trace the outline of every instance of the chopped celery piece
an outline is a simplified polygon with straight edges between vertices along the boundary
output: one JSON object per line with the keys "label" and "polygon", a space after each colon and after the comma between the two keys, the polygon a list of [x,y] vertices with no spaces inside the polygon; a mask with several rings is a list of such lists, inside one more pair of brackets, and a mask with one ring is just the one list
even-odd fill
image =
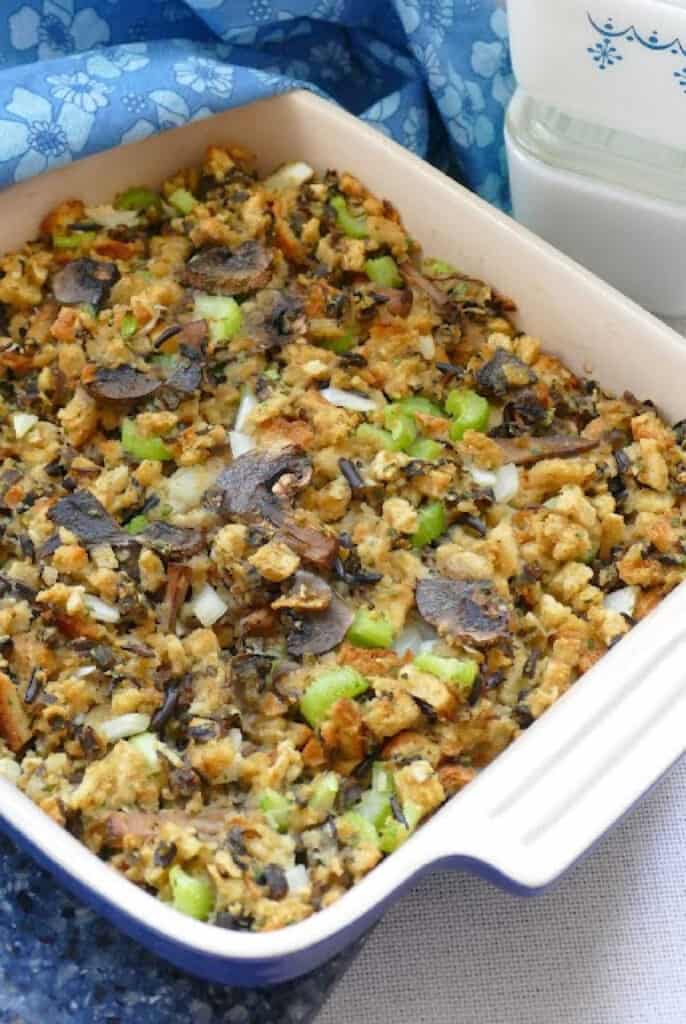
{"label": "chopped celery piece", "polygon": [[339,778],[335,772],[327,772],[316,780],[308,804],[311,809],[319,813],[327,813],[332,809],[339,790]]}
{"label": "chopped celery piece", "polygon": [[126,314],[122,319],[120,325],[120,334],[123,339],[127,339],[134,336],[138,329],[138,323],[135,317],[131,314]]}
{"label": "chopped celery piece", "polygon": [[323,339],[318,339],[316,343],[320,346],[337,354],[343,354],[351,350],[358,342],[358,336],[351,328],[339,337]]}
{"label": "chopped celery piece", "polygon": [[418,432],[413,415],[397,404],[393,403],[386,407],[384,415],[384,421],[386,428],[390,431],[393,450],[402,451],[407,451],[411,444],[416,440]]}
{"label": "chopped celery piece", "polygon": [[403,280],[395,260],[389,256],[383,256],[366,260],[364,267],[366,274],[372,282],[382,287],[387,287],[398,288],[403,286]]}
{"label": "chopped celery piece", "polygon": [[444,446],[438,442],[427,438],[421,438],[416,441],[407,449],[407,453],[414,458],[426,461],[433,461],[441,457],[444,451]]}
{"label": "chopped celery piece", "polygon": [[178,362],[178,357],[174,355],[165,353],[161,353],[155,355],[150,358],[151,362],[162,367],[165,370],[169,371],[175,368]]}
{"label": "chopped celery piece", "polygon": [[353,698],[365,692],[369,686],[368,681],[352,667],[340,667],[323,673],[314,680],[305,691],[300,700],[300,710],[304,717],[313,728],[317,727],[326,717],[333,704],[341,698]]}
{"label": "chopped celery piece", "polygon": [[419,511],[417,528],[411,539],[414,547],[423,547],[442,535],[446,529],[446,515],[444,506],[441,501],[434,501],[429,503]]}
{"label": "chopped celery piece", "polygon": [[158,745],[158,738],[154,733],[148,732],[143,732],[132,737],[128,740],[129,744],[139,751],[145,759],[149,769],[153,772],[159,768]]}
{"label": "chopped celery piece", "polygon": [[379,836],[379,847],[383,853],[389,854],[394,852],[409,837],[410,833],[408,828],[391,816],[384,823]]}
{"label": "chopped celery piece", "polygon": [[437,417],[445,418],[445,412],[438,404],[429,399],[424,396],[418,395],[406,397],[393,404],[401,410],[408,413],[413,414],[418,412]]}
{"label": "chopped celery piece", "polygon": [[210,339],[216,342],[229,340],[237,334],[242,325],[242,315],[240,307],[234,298],[201,294],[195,297],[194,308],[194,315],[199,319],[207,319],[209,326]]}
{"label": "chopped celery piece", "polygon": [[124,419],[122,423],[121,441],[123,449],[126,453],[139,460],[165,461],[173,458],[173,453],[163,441],[157,436],[145,436],[139,433],[134,422],[129,419]]}
{"label": "chopped celery piece", "polygon": [[76,232],[72,234],[53,234],[52,240],[54,248],[61,249],[79,249],[92,243],[98,235],[93,231],[85,231],[83,232]]}
{"label": "chopped celery piece", "polygon": [[365,215],[356,216],[350,213],[344,198],[342,195],[336,195],[330,201],[330,205],[335,210],[337,224],[343,233],[349,237],[360,239],[367,238],[368,234],[367,220]]}
{"label": "chopped celery piece", "polygon": [[371,790],[364,793],[353,809],[353,813],[359,814],[372,823],[377,830],[381,828],[391,813],[390,793],[383,793]]}
{"label": "chopped celery piece", "polygon": [[470,389],[455,389],[450,392],[446,401],[446,409],[449,414],[454,417],[450,430],[450,436],[452,440],[457,441],[461,440],[467,430],[471,430],[483,432],[487,428],[490,415],[490,407],[487,400]]}
{"label": "chopped celery piece", "polygon": [[147,516],[143,514],[140,514],[135,516],[127,523],[125,528],[130,535],[135,535],[143,531],[148,526],[149,522]]}
{"label": "chopped celery piece", "polygon": [[178,212],[184,215],[189,214],[197,204],[197,199],[187,189],[179,188],[170,195],[168,201]]}
{"label": "chopped celery piece", "polygon": [[214,905],[214,890],[209,878],[197,878],[184,871],[178,864],[169,870],[169,879],[172,891],[172,903],[175,909],[189,916],[203,921],[208,919]]}
{"label": "chopped celery piece", "polygon": [[393,793],[395,788],[392,766],[385,762],[378,761],[373,763],[372,770],[372,789],[378,792],[389,794]]}
{"label": "chopped celery piece", "polygon": [[159,205],[160,199],[159,195],[155,192],[145,187],[132,187],[117,196],[113,204],[115,209],[140,211],[146,209],[152,205]]}
{"label": "chopped celery piece", "polygon": [[262,376],[267,379],[271,381],[278,381],[280,378],[280,372],[277,366],[271,366],[263,371]]}
{"label": "chopped celery piece", "polygon": [[478,672],[478,665],[473,659],[461,659],[436,655],[427,652],[420,654],[414,658],[413,664],[417,669],[435,676],[444,682],[459,686],[467,694],[472,686]]}
{"label": "chopped celery piece", "polygon": [[349,811],[342,818],[355,830],[357,842],[366,843],[378,847],[379,843],[379,837],[376,829],[372,822],[362,815],[354,811]]}
{"label": "chopped celery piece", "polygon": [[347,641],[357,647],[370,648],[389,648],[394,640],[394,631],[390,622],[383,613],[371,611],[360,607],[356,612],[352,623],[346,635]]}
{"label": "chopped celery piece", "polygon": [[262,793],[259,802],[259,807],[264,813],[270,825],[275,831],[284,832],[288,829],[289,820],[292,808],[291,802],[284,796],[273,789],[269,788]]}
{"label": "chopped celery piece", "polygon": [[367,423],[363,423],[356,429],[356,436],[359,440],[372,446],[378,450],[385,450],[392,451],[394,443],[390,432]]}
{"label": "chopped celery piece", "polygon": [[444,275],[453,275],[456,273],[456,269],[446,261],[438,259],[429,259],[424,262],[424,268],[429,274]]}

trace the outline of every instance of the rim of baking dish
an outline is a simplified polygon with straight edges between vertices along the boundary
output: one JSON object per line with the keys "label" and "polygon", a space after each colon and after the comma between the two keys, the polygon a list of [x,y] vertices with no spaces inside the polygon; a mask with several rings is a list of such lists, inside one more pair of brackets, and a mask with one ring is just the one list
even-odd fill
{"label": "rim of baking dish", "polygon": [[[470,786],[453,797],[404,844],[330,906],[297,923],[273,932],[254,933],[229,931],[185,916],[133,884],[63,829],[12,784],[0,778],[0,815],[60,870],[120,913],[172,943],[210,957],[244,962],[276,960],[322,944],[338,933],[350,929],[421,871],[449,860],[487,873],[523,892],[536,892],[552,882],[605,833],[681,754],[685,746],[665,745],[660,765],[643,774],[622,805],[620,799],[572,859],[529,855],[528,863],[498,854],[498,845],[508,846],[508,830],[479,813],[479,796],[498,780],[512,779],[513,760],[519,758],[519,780],[538,768],[537,739],[554,730],[568,736],[579,723],[573,712],[573,703],[602,677],[621,676],[642,648],[652,650],[651,637],[665,636],[667,623],[685,619],[682,606],[686,601],[686,590],[682,584],[645,621],[640,623],[541,718],[488,766]],[[545,242],[407,150],[328,101],[301,89],[244,106],[293,105],[354,127],[362,143],[377,151],[381,160],[389,150],[425,174],[450,203],[456,192],[498,226],[503,236],[518,236],[552,263],[575,275],[591,291],[603,290],[606,298],[641,320],[660,339],[664,348],[684,357],[683,344],[675,332]]]}

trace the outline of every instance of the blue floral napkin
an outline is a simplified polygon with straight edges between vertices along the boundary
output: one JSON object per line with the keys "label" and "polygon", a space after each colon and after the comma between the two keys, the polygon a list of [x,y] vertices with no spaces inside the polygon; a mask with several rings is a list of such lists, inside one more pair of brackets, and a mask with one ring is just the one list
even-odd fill
{"label": "blue floral napkin", "polygon": [[0,15],[0,187],[96,151],[303,84],[326,94],[411,149],[455,174],[486,198],[502,206],[508,201],[502,134],[503,112],[512,90],[505,11],[493,0],[147,0],[5,0]]}
{"label": "blue floral napkin", "polygon": [[[239,104],[304,85],[330,97],[404,145],[455,175],[490,201],[505,207],[508,196],[502,133],[503,112],[513,88],[504,9],[496,0],[146,0],[5,0],[0,3],[0,187],[117,144],[132,141]],[[0,1024],[38,1024],[49,1017],[55,1024],[172,1024],[180,1007],[190,1024],[266,1024],[270,1021],[305,1024],[348,961],[346,957],[301,981],[266,994],[219,988],[191,980],[137,949],[108,925],[55,890],[50,878],[0,839]]]}

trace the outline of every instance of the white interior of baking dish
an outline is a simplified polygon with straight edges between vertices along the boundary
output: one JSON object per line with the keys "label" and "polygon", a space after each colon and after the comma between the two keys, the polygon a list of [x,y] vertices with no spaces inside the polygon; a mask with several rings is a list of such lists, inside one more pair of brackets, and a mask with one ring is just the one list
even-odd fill
{"label": "white interior of baking dish", "polygon": [[[624,639],[535,725],[404,845],[334,905],[297,925],[269,934],[233,933],[183,918],[102,863],[8,783],[0,782],[0,813],[66,873],[150,928],[202,953],[238,961],[278,959],[326,941],[335,932],[354,931],[354,923],[418,870],[434,862],[461,857],[483,862],[520,888],[536,889],[550,882],[601,836],[686,749],[686,688],[682,684],[686,634],[685,595],[682,587]],[[129,184],[155,184],[180,166],[199,161],[208,142],[238,141],[257,152],[264,172],[287,159],[304,159],[320,170],[330,167],[350,170],[399,207],[409,229],[431,255],[450,260],[472,275],[483,277],[517,300],[522,325],[579,372],[590,373],[610,389],[652,398],[671,420],[686,415],[686,349],[676,334],[554,250],[379,133],[317,97],[300,92],[250,105],[92,158],[18,185],[0,195],[1,248],[8,251],[34,235],[43,214],[68,196],[101,203]]]}

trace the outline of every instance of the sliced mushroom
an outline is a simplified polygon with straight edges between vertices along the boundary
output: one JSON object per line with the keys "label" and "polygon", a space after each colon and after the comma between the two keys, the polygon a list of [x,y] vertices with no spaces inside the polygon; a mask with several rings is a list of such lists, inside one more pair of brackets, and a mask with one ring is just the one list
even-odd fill
{"label": "sliced mushroom", "polygon": [[121,848],[126,835],[140,838],[152,838],[164,823],[171,823],[195,831],[200,838],[213,838],[227,831],[228,823],[232,813],[229,809],[211,808],[193,816],[182,811],[166,810],[156,812],[126,811],[118,811],[110,813],[105,822],[107,843],[115,848]]}
{"label": "sliced mushroom", "polygon": [[136,535],[136,540],[141,544],[155,551],[164,557],[174,559],[187,558],[197,553],[204,547],[205,541],[202,532],[196,529],[174,526],[161,521],[156,521],[151,523]]}
{"label": "sliced mushroom", "polygon": [[290,519],[284,522],[282,527],[277,535],[277,539],[283,541],[305,561],[321,569],[330,569],[334,563],[338,553],[339,543],[337,538],[321,532],[313,528],[299,525]]}
{"label": "sliced mushroom", "polygon": [[148,397],[160,388],[160,381],[155,377],[126,364],[111,368],[103,367],[96,368],[91,366],[87,367],[82,376],[82,382],[91,395],[96,398],[119,402],[128,402]]}
{"label": "sliced mushroom", "polygon": [[406,318],[411,313],[413,302],[413,294],[410,288],[401,289],[387,287],[389,288],[376,288],[373,293],[374,297],[380,299],[382,303],[382,308],[392,315]]}
{"label": "sliced mushroom", "polygon": [[531,430],[538,430],[544,428],[549,422],[552,409],[537,393],[534,388],[526,388],[513,395],[503,408],[503,422],[498,431],[499,436],[508,437],[516,436]]}
{"label": "sliced mushroom", "polygon": [[233,516],[249,520],[266,519],[278,526],[284,522],[288,502],[296,491],[305,487],[311,478],[312,468],[308,457],[295,445],[278,450],[268,451],[252,451],[238,457],[218,478],[215,484],[205,495],[206,504],[227,519]]}
{"label": "sliced mushroom", "polygon": [[511,390],[526,387],[536,382],[538,377],[523,361],[504,349],[498,349],[490,360],[481,367],[476,374],[476,382],[478,390],[483,394],[492,397],[502,398]]}
{"label": "sliced mushroom", "polygon": [[109,544],[115,546],[128,546],[135,542],[133,537],[121,528],[96,498],[88,490],[77,490],[58,501],[48,512],[48,518],[57,525],[65,528],[76,535],[81,542],[87,545]]}
{"label": "sliced mushroom", "polygon": [[202,353],[198,350],[184,349],[178,362],[170,376],[165,381],[163,386],[182,395],[189,395],[200,389],[202,383],[204,362]]}
{"label": "sliced mushroom", "polygon": [[248,240],[232,250],[222,246],[215,246],[203,249],[194,255],[187,263],[184,274],[184,280],[187,285],[212,294],[234,295],[247,293],[265,287],[270,280],[273,253],[256,240]]}
{"label": "sliced mushroom", "polygon": [[558,435],[539,436],[525,435],[515,438],[493,438],[503,455],[505,462],[517,465],[530,465],[548,458],[564,458],[588,452],[598,445],[600,441],[588,439],[577,435]]}
{"label": "sliced mushroom", "polygon": [[62,305],[77,305],[83,303],[91,304],[97,309],[106,303],[111,288],[121,276],[115,263],[82,258],[68,263],[52,277],[52,288],[55,299]]}
{"label": "sliced mushroom", "polygon": [[[286,643],[288,654],[292,657],[300,657],[306,654],[320,655],[332,650],[342,642],[353,620],[353,614],[346,604],[323,581],[318,580],[329,592],[329,604],[323,610],[304,612],[291,617],[291,626]],[[307,573],[298,573],[299,576],[308,578],[307,583],[312,588],[312,581],[318,579]]]}
{"label": "sliced mushroom", "polygon": [[334,593],[328,583],[320,577],[307,571],[298,570],[292,578],[292,585],[288,592],[270,604],[273,609],[292,609],[298,611],[322,611],[329,607]]}
{"label": "sliced mushroom", "polygon": [[510,635],[508,606],[498,595],[491,583],[486,580],[458,580],[441,577],[429,577],[418,582],[415,597],[420,616],[442,633],[477,646],[488,646]]}
{"label": "sliced mushroom", "polygon": [[263,351],[280,347],[292,339],[294,335],[305,330],[304,307],[301,299],[293,293],[270,288],[260,291],[253,301],[244,304],[242,308],[243,318],[241,334],[250,338],[256,348]]}
{"label": "sliced mushroom", "polygon": [[406,280],[412,287],[424,292],[440,310],[451,305],[452,303],[450,296],[426,277],[409,262],[404,262],[399,265],[399,268]]}

